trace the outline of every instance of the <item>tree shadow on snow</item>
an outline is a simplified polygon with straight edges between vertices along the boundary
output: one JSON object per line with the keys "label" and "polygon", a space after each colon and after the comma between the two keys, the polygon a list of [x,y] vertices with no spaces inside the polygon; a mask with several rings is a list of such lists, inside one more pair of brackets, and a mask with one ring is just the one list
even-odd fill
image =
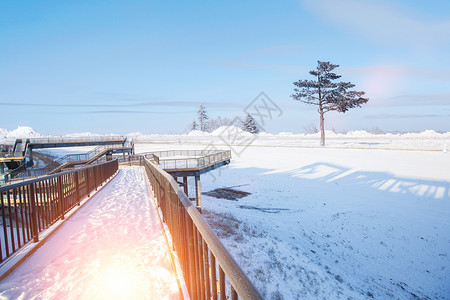
{"label": "tree shadow on snow", "polygon": [[323,187],[327,184],[337,183],[344,186],[349,186],[389,193],[395,193],[413,197],[428,198],[440,200],[450,200],[450,182],[446,181],[431,180],[419,179],[400,177],[387,172],[359,171],[329,163],[318,162],[296,169],[285,172],[288,176],[304,179],[308,179],[320,182]]}

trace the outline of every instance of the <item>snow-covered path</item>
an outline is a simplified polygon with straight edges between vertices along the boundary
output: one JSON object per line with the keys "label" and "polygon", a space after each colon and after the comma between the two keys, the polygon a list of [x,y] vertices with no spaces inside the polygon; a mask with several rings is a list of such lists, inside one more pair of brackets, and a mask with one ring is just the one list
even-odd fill
{"label": "snow-covered path", "polygon": [[65,223],[58,232],[23,264],[0,284],[0,299],[178,299],[178,286],[169,261],[165,241],[156,211],[151,201],[151,197],[143,168],[137,167],[119,169],[119,173],[111,182]]}

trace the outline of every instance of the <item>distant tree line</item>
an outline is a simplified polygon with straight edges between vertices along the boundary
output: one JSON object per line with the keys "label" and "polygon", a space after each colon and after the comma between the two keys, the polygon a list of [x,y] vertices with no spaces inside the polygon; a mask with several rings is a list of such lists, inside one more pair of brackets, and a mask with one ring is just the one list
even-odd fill
{"label": "distant tree line", "polygon": [[197,118],[192,121],[189,127],[189,131],[198,130],[205,132],[211,132],[223,126],[237,126],[243,130],[250,133],[255,134],[259,133],[261,130],[260,126],[251,114],[247,114],[244,119],[237,117],[233,118],[223,117],[210,118],[207,113],[206,108],[203,104],[201,104],[197,113]]}

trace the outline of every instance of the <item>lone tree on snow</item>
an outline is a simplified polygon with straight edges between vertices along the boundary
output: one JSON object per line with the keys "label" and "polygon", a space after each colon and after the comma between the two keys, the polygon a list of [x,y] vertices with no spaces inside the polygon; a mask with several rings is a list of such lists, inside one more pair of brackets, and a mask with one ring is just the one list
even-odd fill
{"label": "lone tree on snow", "polygon": [[209,119],[208,115],[207,115],[205,106],[202,104],[201,104],[199,109],[197,113],[198,115],[199,126],[201,131],[206,131],[207,123],[206,121]]}
{"label": "lone tree on snow", "polygon": [[256,134],[260,132],[260,127],[258,123],[256,121],[251,114],[248,113],[244,121],[243,120],[242,129],[245,131],[249,132],[253,134]]}
{"label": "lone tree on snow", "polygon": [[293,89],[295,93],[290,96],[294,99],[309,104],[318,106],[318,111],[320,115],[321,146],[325,146],[324,117],[324,113],[331,111],[345,112],[352,108],[359,107],[370,99],[361,97],[366,93],[362,91],[355,91],[351,90],[355,85],[349,82],[331,82],[341,77],[341,76],[331,72],[340,65],[335,65],[328,62],[324,62],[318,61],[317,69],[309,72],[312,75],[316,77],[316,80],[302,80],[292,83],[297,87]]}

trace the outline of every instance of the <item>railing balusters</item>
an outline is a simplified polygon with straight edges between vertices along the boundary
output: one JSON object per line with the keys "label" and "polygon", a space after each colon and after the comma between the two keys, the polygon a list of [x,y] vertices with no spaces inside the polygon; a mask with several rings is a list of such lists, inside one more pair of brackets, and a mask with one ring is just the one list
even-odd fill
{"label": "railing balusters", "polygon": [[203,253],[204,267],[205,281],[206,295],[206,299],[210,299],[211,297],[210,278],[211,274],[210,273],[209,263],[208,254],[208,248],[206,243],[207,242],[203,243]]}
{"label": "railing balusters", "polygon": [[227,299],[227,287],[229,282],[228,296],[232,299],[262,299],[259,293],[220,242],[205,221],[202,216],[180,188],[174,178],[146,158],[144,164],[147,176],[154,192],[155,201],[161,208],[162,217],[172,235],[172,241],[185,278],[187,289],[191,299]]}
{"label": "railing balusters", "polygon": [[[3,228],[5,247],[5,257],[8,257],[9,255],[9,247],[7,229],[6,222],[6,218],[5,213],[6,215],[5,203],[4,194],[2,191],[1,195],[2,205],[2,222]],[[9,191],[6,191],[6,193],[9,193]],[[3,262],[3,258],[2,256],[2,260]]]}
{"label": "railing balusters", "polygon": [[231,300],[237,300],[238,298],[238,297],[237,293],[232,285],[231,286]]}
{"label": "railing balusters", "polygon": [[37,213],[35,199],[35,191],[34,182],[32,182],[29,187],[30,187],[29,191],[29,195],[31,210],[31,228],[32,236],[34,240],[34,242],[38,242],[39,240],[38,233],[39,233],[37,221]]}
{"label": "railing balusters", "polygon": [[50,184],[50,180],[45,180],[46,191],[47,209],[47,220],[50,225],[53,223],[52,214],[52,208],[51,204],[52,202],[51,200],[52,196]]}
{"label": "railing balusters", "polygon": [[76,202],[79,207],[80,205],[80,194],[79,177],[79,172],[75,172],[74,174],[75,186],[75,202]]}
{"label": "railing balusters", "polygon": [[[193,231],[193,224],[191,219],[187,217],[186,218],[186,230],[187,234],[188,259],[186,263],[188,267],[185,267],[185,271],[189,270],[188,274],[190,290],[190,294],[193,299],[197,299],[196,275],[195,265],[194,244],[194,238],[192,233]],[[187,215],[187,212],[184,214]]]}
{"label": "railing balusters", "polygon": [[198,266],[200,274],[200,278],[201,294],[201,299],[205,299],[205,291],[206,293],[205,280],[204,266],[203,255],[203,243],[202,238],[199,232],[197,231],[198,255]]}
{"label": "railing balusters", "polygon": [[[81,199],[91,191],[90,189],[98,188],[93,183],[102,184],[116,172],[118,168],[118,164],[117,159],[100,164],[62,173],[34,179],[0,187],[0,197],[1,201],[0,218],[3,228],[3,237],[0,243],[0,263],[9,257],[31,240],[35,242],[39,242],[39,233],[48,228],[59,219],[64,219],[64,214],[77,205]],[[89,176],[89,171],[93,171],[96,167],[99,170],[94,174],[100,178],[92,178],[91,186],[88,179],[82,175]],[[80,178],[82,178],[83,183],[86,187],[84,194],[80,187]]]}
{"label": "railing balusters", "polygon": [[40,181],[38,184],[39,190],[39,219],[42,224],[41,228],[43,229],[47,228],[47,224],[45,216],[46,211],[45,210],[45,197],[42,183],[44,182]]}
{"label": "railing balusters", "polygon": [[29,188],[25,186],[22,186],[22,193],[24,201],[25,211],[25,218],[27,233],[27,241],[31,240],[32,236],[31,225],[31,208],[30,204],[29,191],[28,193]]}
{"label": "railing balusters", "polygon": [[211,267],[211,276],[212,294],[212,300],[217,300],[217,273],[215,257],[212,252],[209,251],[210,255]]}
{"label": "railing balusters", "polygon": [[20,206],[21,223],[22,235],[24,244],[28,241],[25,229],[26,228],[25,215],[25,206],[23,202],[24,201],[22,195],[22,187],[18,187],[18,195]]}
{"label": "railing balusters", "polygon": [[220,300],[226,300],[226,296],[225,281],[225,275],[221,267],[219,265],[219,280]]}
{"label": "railing balusters", "polygon": [[15,224],[16,225],[17,239],[18,248],[20,248],[22,246],[21,239],[20,228],[18,211],[17,198],[16,189],[13,189],[14,210]]}
{"label": "railing balusters", "polygon": [[15,252],[15,242],[13,226],[13,220],[11,212],[10,192],[9,190],[7,194],[8,210],[8,214],[10,226],[10,235],[12,252]]}

